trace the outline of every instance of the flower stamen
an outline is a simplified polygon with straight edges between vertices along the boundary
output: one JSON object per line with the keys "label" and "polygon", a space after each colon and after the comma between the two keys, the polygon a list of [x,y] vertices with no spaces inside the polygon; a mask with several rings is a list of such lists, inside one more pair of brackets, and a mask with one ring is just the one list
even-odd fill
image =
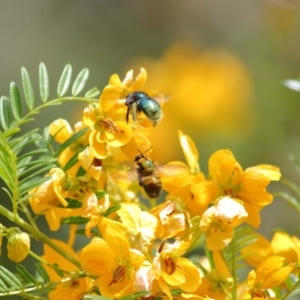
{"label": "flower stamen", "polygon": [[172,275],[175,272],[176,268],[176,263],[173,258],[169,257],[166,257],[164,260],[165,271],[168,275]]}
{"label": "flower stamen", "polygon": [[117,133],[120,132],[118,133],[123,133],[124,131],[119,129],[115,123],[111,118],[105,118],[107,119],[102,119],[100,122],[101,124],[105,129],[113,134]]}
{"label": "flower stamen", "polygon": [[113,284],[122,282],[124,280],[126,272],[126,270],[125,266],[123,266],[119,265],[115,270],[114,272],[112,281],[109,283],[108,287],[109,287]]}

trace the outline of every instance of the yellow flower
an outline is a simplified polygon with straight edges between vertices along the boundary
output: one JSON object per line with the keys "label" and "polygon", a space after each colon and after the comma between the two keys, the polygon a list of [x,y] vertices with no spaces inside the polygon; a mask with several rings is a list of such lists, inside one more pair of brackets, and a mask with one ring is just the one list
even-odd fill
{"label": "yellow flower", "polygon": [[78,161],[81,167],[86,171],[85,175],[80,177],[81,182],[82,181],[88,181],[92,178],[99,182],[102,170],[102,161],[96,158],[95,157],[89,146],[83,150],[83,151],[78,154]]}
{"label": "yellow flower", "polygon": [[[90,134],[89,139],[91,150],[96,158],[103,159],[108,156],[107,147],[122,147],[131,142],[136,133],[130,124],[127,124],[125,120],[127,109],[124,98],[130,93],[141,89],[145,84],[147,76],[145,69],[141,69],[140,73],[134,81],[133,76],[133,71],[128,71],[122,83],[117,74],[112,75],[109,80],[109,84],[104,88],[100,97],[98,107],[91,105],[84,110],[82,123],[88,126],[92,126],[92,130]],[[139,149],[142,151],[145,149]]]}
{"label": "yellow flower", "polygon": [[216,203],[205,211],[200,222],[200,228],[206,235],[206,243],[209,250],[218,250],[222,249],[228,245],[232,239],[233,233],[233,229],[238,226],[246,219],[248,215],[244,207],[237,199],[233,199],[227,196],[217,199]]}
{"label": "yellow flower", "polygon": [[145,211],[142,211],[138,205],[133,203],[122,203],[120,209],[116,212],[118,216],[120,216],[122,223],[126,228],[126,236],[131,248],[137,249],[142,252],[147,251],[149,247],[155,238],[155,233],[157,225],[157,218],[151,214]]}
{"label": "yellow flower", "polygon": [[64,173],[61,169],[57,168],[52,168],[48,174],[52,178],[45,182],[39,187],[32,190],[30,193],[32,195],[29,200],[31,207],[35,214],[44,214],[47,222],[49,226],[50,230],[55,231],[59,229],[61,219],[67,217],[71,216],[82,215],[84,212],[83,208],[70,209],[66,208],[68,206],[68,202],[64,199],[70,196],[69,192],[67,188],[67,181]]}
{"label": "yellow flower", "polygon": [[[71,300],[80,300],[90,289],[91,279],[88,277],[84,277],[82,278],[75,278],[72,280],[68,280],[55,286],[55,289],[48,294],[49,299],[54,300],[60,299]],[[57,264],[63,270],[71,272],[79,272],[80,270],[76,268],[73,264],[64,257],[59,254],[48,245],[44,244],[44,254],[41,258],[51,264]],[[66,244],[65,242],[53,239],[52,241],[62,248],[65,252],[74,257],[77,257],[77,255],[69,244]],[[44,267],[49,275],[51,282],[58,282],[62,280],[62,277],[59,276],[55,270],[44,264]],[[65,274],[65,277],[69,277],[69,274]]]}
{"label": "yellow flower", "polygon": [[104,239],[94,238],[91,243],[82,249],[80,257],[82,264],[82,269],[92,275],[98,276],[94,284],[98,286],[101,294],[106,297],[118,298],[133,293],[134,289],[135,272],[141,265],[145,257],[137,250],[130,249],[129,244],[125,236],[109,225],[107,225],[104,236]]}
{"label": "yellow flower", "polygon": [[191,292],[195,291],[198,287],[201,281],[200,273],[197,267],[187,258],[181,257],[185,252],[189,244],[184,241],[176,241],[172,244],[168,244],[166,243],[162,245],[160,250],[154,258],[152,264],[155,277],[162,291],[166,294],[169,299],[173,299],[171,294],[170,287],[177,287],[181,289],[185,292]]}
{"label": "yellow flower", "polygon": [[268,240],[261,235],[255,232],[256,241],[253,243],[241,249],[241,254],[246,257],[244,259],[251,267],[256,267],[260,264],[265,260],[267,256],[273,255],[277,255],[281,257],[285,258],[286,263],[291,263],[300,262],[300,240],[295,236],[291,236],[286,233],[282,232],[276,232],[273,236],[271,241]]}
{"label": "yellow flower", "polygon": [[291,264],[284,266],[283,265],[284,258],[277,256],[270,256],[265,259],[258,267],[255,272],[253,269],[248,275],[247,282],[247,286],[242,299],[248,300],[253,299],[265,299],[269,296],[267,290],[277,287],[280,284],[285,281],[294,268],[294,264]]}
{"label": "yellow flower", "polygon": [[184,209],[180,207],[180,203],[173,201],[168,200],[152,209],[151,212],[158,220],[157,229],[156,234],[157,238],[164,240],[164,239],[177,237],[183,234],[187,230],[189,229],[187,225],[188,221],[187,215],[184,213]]}
{"label": "yellow flower", "polygon": [[181,200],[182,204],[181,205],[193,215],[201,215],[206,210],[211,199],[208,195],[212,192],[213,185],[209,182],[205,180],[204,174],[200,172],[200,167],[198,162],[199,158],[199,154],[194,143],[190,137],[179,131],[179,139],[187,164],[177,161],[166,164],[160,173],[163,185],[163,189],[170,193],[166,196],[171,199]]}
{"label": "yellow flower", "polygon": [[91,231],[92,228],[96,226],[101,222],[102,218],[101,214],[107,211],[110,205],[109,197],[106,193],[102,198],[98,199],[95,193],[86,193],[83,202],[84,213],[82,216],[90,219],[86,225],[85,228],[85,233],[87,237],[91,237],[92,236]]}
{"label": "yellow flower", "polygon": [[213,182],[217,187],[219,191],[219,196],[226,195],[241,200],[248,214],[248,218],[244,221],[256,228],[260,225],[260,217],[259,213],[262,208],[272,202],[273,196],[265,190],[270,181],[278,181],[281,175],[279,169],[273,166],[267,165],[259,165],[254,167],[248,168],[244,171],[229,150],[219,150],[212,155],[209,160],[209,172]]}
{"label": "yellow flower", "polygon": [[215,270],[210,271],[212,272],[207,273],[205,277],[202,278],[202,281],[198,289],[193,293],[200,296],[201,298],[199,299],[204,299],[225,300],[226,298],[226,293],[228,293],[233,286],[233,282],[232,278],[224,276]]}

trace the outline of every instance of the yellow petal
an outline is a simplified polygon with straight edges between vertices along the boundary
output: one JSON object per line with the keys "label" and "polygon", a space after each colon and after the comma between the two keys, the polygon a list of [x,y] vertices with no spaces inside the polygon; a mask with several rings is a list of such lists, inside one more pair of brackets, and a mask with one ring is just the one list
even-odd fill
{"label": "yellow petal", "polygon": [[106,143],[111,146],[114,147],[120,147],[128,143],[132,137],[132,127],[128,125],[125,122],[117,121],[115,123],[117,130],[114,132],[106,131],[105,133],[107,138]]}
{"label": "yellow petal", "polygon": [[100,238],[94,238],[91,243],[83,248],[80,254],[80,260],[82,263],[82,269],[87,272],[93,275],[99,275],[105,274],[109,272],[116,266],[118,262],[112,250],[108,245],[107,242]]}
{"label": "yellow petal", "polygon": [[223,188],[230,188],[235,186],[240,183],[243,177],[243,171],[241,167],[235,159],[231,151],[227,150],[220,150],[211,155],[209,162],[209,172],[213,179],[217,181]]}
{"label": "yellow petal", "polygon": [[280,269],[283,265],[284,259],[283,257],[275,256],[269,256],[260,264],[256,270],[257,280],[256,278],[256,283],[263,283],[274,271],[275,270]]}
{"label": "yellow petal", "polygon": [[192,292],[196,290],[199,286],[201,282],[201,280],[200,273],[198,269],[189,259],[185,258],[179,258],[176,262],[178,266],[180,271],[184,274],[185,278],[185,282],[179,286],[181,289],[187,292]]}
{"label": "yellow petal", "polygon": [[236,227],[238,226],[247,218],[248,214],[245,209],[243,205],[239,202],[231,198],[232,197],[225,196],[220,199],[216,204],[216,212],[215,214],[216,218],[221,218],[227,220],[230,224],[231,227]]}
{"label": "yellow petal", "polygon": [[267,289],[273,288],[284,282],[293,270],[294,268],[294,264],[290,264],[277,270],[271,273],[265,280],[263,284],[262,288]]}
{"label": "yellow petal", "polygon": [[270,243],[270,241],[268,240],[263,236],[257,233],[253,233],[253,234],[256,239],[256,241],[241,249],[241,253],[244,257],[244,260],[251,266],[257,268],[259,264],[261,264],[266,257],[272,254],[272,249]]}
{"label": "yellow petal", "polygon": [[120,205],[122,206],[121,207],[117,212],[121,219],[123,224],[128,228],[135,228],[139,227],[139,218],[142,211],[138,205],[133,203],[124,203]]}
{"label": "yellow petal", "polygon": [[273,251],[274,254],[285,258],[287,263],[297,262],[298,260],[298,254],[299,250],[296,248],[295,244],[292,239],[289,235],[283,232],[276,232],[273,237],[271,243],[271,247]]}
{"label": "yellow petal", "polygon": [[49,131],[52,136],[54,136],[54,140],[59,143],[61,144],[63,143],[72,136],[73,132],[68,122],[64,119],[61,118],[56,120],[49,125]]}
{"label": "yellow petal", "polygon": [[194,143],[190,137],[186,135],[184,135],[180,130],[178,131],[179,135],[179,139],[185,158],[189,166],[192,173],[198,173],[200,170],[198,162],[199,160],[199,154],[197,149]]}
{"label": "yellow petal", "polygon": [[[120,97],[122,90],[121,88],[114,85],[108,84],[103,90],[100,97],[99,101],[99,105],[101,113],[104,114],[112,108],[117,102]],[[112,75],[111,80],[115,82],[117,80],[117,76],[119,75],[114,74],[116,75]]]}
{"label": "yellow petal", "polygon": [[89,138],[90,144],[90,149],[92,153],[95,157],[99,159],[103,159],[107,157],[108,153],[107,155],[106,143],[102,141],[99,140],[99,137],[100,133],[95,130],[92,132],[91,133]]}
{"label": "yellow petal", "polygon": [[215,266],[217,271],[222,275],[226,277],[230,277],[231,275],[227,266],[227,265],[224,260],[222,256],[222,255],[221,251],[217,250],[216,250],[214,251],[213,252],[213,258],[214,264]]}
{"label": "yellow petal", "polygon": [[135,80],[127,87],[127,90],[130,92],[140,91],[144,86],[147,80],[147,73],[145,69],[144,68],[140,68],[140,72],[137,76]]}

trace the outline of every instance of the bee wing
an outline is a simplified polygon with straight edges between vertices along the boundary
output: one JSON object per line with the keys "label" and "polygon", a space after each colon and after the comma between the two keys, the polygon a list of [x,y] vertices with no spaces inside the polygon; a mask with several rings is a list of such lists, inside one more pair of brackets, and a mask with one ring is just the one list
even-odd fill
{"label": "bee wing", "polygon": [[162,178],[178,176],[189,175],[190,173],[190,171],[187,165],[181,162],[177,161],[171,163],[161,166],[157,166],[157,171],[160,177],[161,176]]}
{"label": "bee wing", "polygon": [[154,96],[150,96],[151,98],[155,100],[159,103],[161,104],[170,100],[171,97],[169,95],[168,97],[160,93],[161,94],[155,94]]}
{"label": "bee wing", "polygon": [[113,170],[115,171],[110,170],[109,172],[109,176],[115,181],[137,181],[138,179],[138,178],[137,174],[135,170],[125,169],[123,170]]}

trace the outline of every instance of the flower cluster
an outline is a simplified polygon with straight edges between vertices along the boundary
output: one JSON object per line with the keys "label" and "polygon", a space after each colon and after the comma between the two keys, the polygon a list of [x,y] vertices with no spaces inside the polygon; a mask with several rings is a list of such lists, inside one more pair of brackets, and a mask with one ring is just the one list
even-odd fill
{"label": "flower cluster", "polygon": [[[278,250],[279,242],[265,243],[264,247],[260,247],[260,236],[257,242],[241,249],[241,255],[247,263],[257,269],[250,272],[246,281],[238,282],[235,271],[229,269],[225,254],[234,239],[234,232],[247,224],[257,229],[261,223],[260,211],[273,201],[273,196],[266,190],[271,181],[278,181],[281,175],[278,168],[270,165],[260,165],[243,169],[230,150],[222,149],[212,154],[208,161],[208,175],[201,173],[198,150],[190,137],[179,131],[179,141],[187,162],[173,161],[163,166],[156,165],[150,158],[152,150],[150,132],[155,137],[156,122],[151,122],[153,110],[161,107],[143,88],[148,74],[143,68],[135,79],[132,70],[128,72],[122,82],[117,75],[112,75],[107,86],[103,90],[98,103],[92,103],[84,109],[81,120],[72,128],[66,120],[58,119],[49,126],[49,130],[55,141],[61,144],[72,141],[60,154],[57,167],[52,169],[47,175],[50,179],[31,192],[30,205],[35,214],[44,214],[51,230],[55,231],[59,229],[63,221],[80,219],[85,221],[84,233],[91,240],[76,254],[72,248],[72,242],[52,241],[80,261],[80,268],[63,259],[45,245],[43,260],[57,264],[68,273],[82,274],[71,281],[58,284],[49,295],[49,299],[80,299],[87,294],[96,294],[116,300],[133,294],[132,299],[227,299],[244,299],[267,299],[271,289],[283,283],[294,270],[294,263],[300,260],[299,250],[295,247],[295,255],[291,258],[285,249]],[[144,103],[136,99],[131,107],[126,101],[128,95],[137,91],[147,94]],[[128,162],[135,165],[138,179],[134,179],[127,166]],[[52,281],[57,282],[59,278],[56,272],[48,270]],[[210,265],[206,266],[203,249],[209,255]],[[74,235],[76,228],[72,227],[70,232]]]}

